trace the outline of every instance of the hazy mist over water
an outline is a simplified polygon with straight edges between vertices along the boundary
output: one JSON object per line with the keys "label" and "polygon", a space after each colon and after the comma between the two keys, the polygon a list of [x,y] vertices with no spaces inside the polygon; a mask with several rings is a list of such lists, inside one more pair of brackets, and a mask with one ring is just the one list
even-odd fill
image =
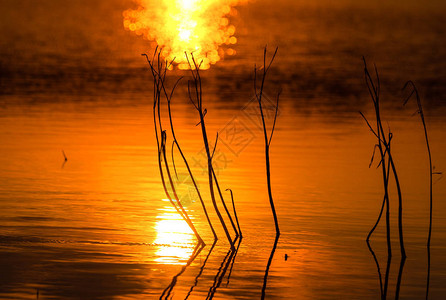
{"label": "hazy mist over water", "polygon": [[[319,1],[308,3],[304,1],[253,1],[238,8],[238,15],[230,20],[236,26],[237,46],[237,55],[215,65],[212,71],[203,73],[205,77],[213,77],[226,89],[233,91],[252,90],[251,80],[254,63],[259,61],[264,45],[279,46],[280,50],[272,81],[281,83],[287,96],[294,97],[298,92],[301,99],[328,97],[342,101],[365,96],[361,75],[363,55],[379,67],[383,83],[395,95],[408,78],[419,83],[426,102],[442,105],[445,101],[445,77],[444,17],[445,5],[440,1],[430,1],[422,4],[415,1],[375,1],[368,3],[356,3],[352,1]],[[131,1],[55,1],[45,0],[38,3],[23,1],[2,1],[0,28],[1,34],[1,94],[54,94],[54,102],[62,94],[107,95],[144,93],[147,88],[146,76],[142,69],[146,67],[140,53],[152,52],[149,42],[123,29],[122,11],[135,6]]]}

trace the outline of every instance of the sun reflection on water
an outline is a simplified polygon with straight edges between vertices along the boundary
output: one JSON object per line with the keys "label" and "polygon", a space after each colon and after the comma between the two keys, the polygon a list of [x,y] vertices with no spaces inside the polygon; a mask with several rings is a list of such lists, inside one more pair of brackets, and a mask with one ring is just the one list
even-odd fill
{"label": "sun reflection on water", "polygon": [[193,232],[190,228],[166,198],[162,200],[167,202],[165,207],[161,209],[161,214],[157,215],[157,220],[155,225],[156,237],[154,243],[158,248],[155,254],[157,258],[153,259],[157,262],[167,264],[183,264],[189,259],[193,252],[196,241]]}

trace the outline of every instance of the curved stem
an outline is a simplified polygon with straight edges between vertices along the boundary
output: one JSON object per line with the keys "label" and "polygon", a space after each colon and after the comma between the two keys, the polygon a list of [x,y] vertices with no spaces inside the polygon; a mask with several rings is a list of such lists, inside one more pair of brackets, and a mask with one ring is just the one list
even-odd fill
{"label": "curved stem", "polygon": [[234,214],[237,224],[238,229],[240,236],[241,239],[243,237],[242,233],[238,219],[236,210],[234,200],[233,193],[231,189],[226,189],[226,191],[229,191],[231,196],[231,199],[233,207]]}
{"label": "curved stem", "polygon": [[[266,65],[266,55],[267,49],[266,46],[264,50],[263,69],[263,74],[259,91],[258,95],[256,88],[256,82],[254,82],[255,92],[259,104],[259,108],[263,127],[265,150],[265,152],[267,185],[269,200],[274,220],[276,232],[276,235],[280,235],[279,225],[274,202],[272,194],[271,180],[270,161],[270,145],[272,136],[274,132],[275,124],[277,116],[278,106],[276,106],[276,110],[274,122],[273,130],[270,137],[268,137],[262,105],[262,100],[264,85],[267,73],[274,59],[278,49],[277,47],[268,65]],[[279,93],[277,97],[277,104],[280,93]],[[255,72],[255,79],[256,77],[256,70]]]}
{"label": "curved stem", "polygon": [[214,175],[215,184],[217,188],[220,198],[226,213],[230,221],[237,238],[239,235],[239,233],[237,229],[229,211],[227,207],[222,193],[216,176],[214,169],[212,169],[213,177]]}

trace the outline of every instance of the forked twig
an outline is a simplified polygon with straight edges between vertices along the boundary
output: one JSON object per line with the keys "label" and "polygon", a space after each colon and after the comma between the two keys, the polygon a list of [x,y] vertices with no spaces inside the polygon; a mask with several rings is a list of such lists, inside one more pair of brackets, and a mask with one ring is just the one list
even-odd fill
{"label": "forked twig", "polygon": [[[273,62],[279,48],[277,47],[268,64],[268,66],[266,62],[267,51],[267,47],[264,48],[263,65],[263,72],[259,92],[257,92],[257,68],[254,69],[254,91],[259,104],[259,108],[261,116],[263,128],[264,135],[265,155],[266,164],[267,186],[269,199],[272,212],[275,224],[276,234],[280,236],[280,231],[276,212],[272,194],[271,180],[270,161],[270,145],[273,133],[274,133],[276,121],[278,110],[278,106],[275,107],[275,116],[273,124],[272,130],[269,137],[266,128],[265,119],[262,106],[262,100],[265,81],[268,71]],[[277,106],[279,102],[280,90],[277,96]]]}
{"label": "forked twig", "polygon": [[[166,152],[166,148],[167,134],[165,130],[163,130],[161,119],[161,95],[164,94],[169,102],[175,88],[179,81],[176,82],[169,96],[164,85],[168,64],[169,63],[163,64],[160,57],[161,53],[157,48],[154,53],[152,62],[145,53],[143,54],[148,62],[152,73],[153,81],[153,100],[154,98],[153,111],[154,125],[158,151],[158,160],[160,175],[165,193],[171,203],[177,211],[187,223],[194,233],[200,244],[204,244],[193,223],[181,203],[179,199],[170,173],[170,169],[167,161]],[[176,201],[174,203],[172,195],[168,191],[163,169],[162,162],[164,160],[164,166],[172,192]]]}
{"label": "forked twig", "polygon": [[[235,250],[234,242],[231,237],[224,220],[217,206],[214,188],[214,176],[216,179],[213,168],[211,151],[209,145],[209,141],[207,135],[205,120],[204,118],[206,110],[203,110],[202,93],[202,86],[200,74],[199,70],[200,70],[201,63],[198,65],[192,53],[190,56],[186,53],[185,53],[190,69],[193,79],[189,85],[188,91],[190,100],[193,104],[197,111],[199,115],[200,122],[197,124],[201,125],[202,136],[206,152],[208,163],[208,178],[211,200],[213,204],[216,213],[223,228],[229,243],[231,247],[231,250]],[[190,85],[193,84],[194,91],[191,91]],[[195,95],[195,102],[192,96],[193,92]],[[218,182],[216,180],[216,184],[219,190]]]}

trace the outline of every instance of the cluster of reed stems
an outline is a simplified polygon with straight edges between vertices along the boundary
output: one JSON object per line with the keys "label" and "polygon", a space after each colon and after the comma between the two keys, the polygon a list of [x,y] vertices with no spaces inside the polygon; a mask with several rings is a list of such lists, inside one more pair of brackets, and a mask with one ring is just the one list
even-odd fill
{"label": "cluster of reed stems", "polygon": [[[156,48],[152,57],[143,54],[148,62],[153,80],[153,119],[158,152],[158,163],[161,180],[165,193],[171,204],[192,230],[198,242],[187,264],[174,277],[159,299],[169,299],[178,278],[200,253],[205,246],[205,244],[188,213],[181,202],[177,192],[174,176],[178,179],[177,170],[174,158],[174,151],[177,150],[189,175],[199,199],[208,223],[214,237],[214,241],[186,298],[188,298],[195,287],[209,257],[216,244],[218,237],[210,218],[206,205],[186,157],[175,134],[175,128],[172,115],[171,105],[174,92],[182,77],[178,79],[170,89],[166,87],[166,81],[167,71],[171,68],[173,61],[162,61],[162,49]],[[229,274],[227,280],[228,284],[236,256],[243,236],[238,219],[232,189],[226,189],[230,194],[232,204],[233,216],[231,214],[224,198],[213,164],[213,160],[218,142],[218,132],[215,141],[211,146],[206,127],[206,119],[207,109],[203,106],[202,83],[200,72],[201,62],[197,62],[193,54],[184,53],[189,64],[192,79],[187,82],[189,100],[197,112],[203,142],[207,160],[207,173],[209,188],[209,192],[212,204],[221,226],[230,245],[230,249],[221,265],[206,299],[212,299],[216,290],[221,284],[227,270],[229,269]],[[257,86],[257,67],[254,71],[254,89],[262,121],[265,144],[266,175],[268,195],[276,231],[276,238],[266,267],[262,292],[262,300],[265,296],[266,284],[269,270],[277,245],[280,234],[279,225],[272,194],[270,163],[270,147],[277,120],[280,91],[277,95],[275,113],[272,128],[269,134],[266,125],[262,102],[264,91],[265,80],[269,69],[277,53],[277,47],[268,64],[266,60],[267,52],[266,46],[264,52],[262,72],[260,87]],[[171,165],[169,161],[167,151],[167,141],[170,137],[172,141],[171,150]],[[165,114],[167,109],[168,126],[163,126],[163,114]],[[226,223],[225,218],[229,219],[234,237]],[[217,198],[221,201],[224,213],[220,211]],[[239,241],[236,248],[237,239]]]}
{"label": "cluster of reed stems", "polygon": [[[367,125],[377,140],[369,167],[373,162],[376,150],[378,148],[380,159],[377,167],[381,167],[384,191],[384,195],[380,211],[377,219],[374,225],[368,234],[366,239],[367,245],[374,259],[377,266],[380,284],[381,299],[387,299],[387,294],[392,253],[391,243],[389,182],[392,177],[395,183],[398,199],[398,228],[401,257],[395,292],[395,299],[399,299],[403,270],[406,258],[406,253],[404,245],[403,230],[403,203],[401,187],[391,149],[392,134],[389,128],[388,133],[384,131],[382,123],[380,105],[380,84],[379,75],[376,66],[374,67],[375,81],[368,69],[365,59],[363,57],[364,67],[365,81],[374,106],[375,118],[376,123],[374,129],[365,116],[360,112]],[[412,89],[409,96],[404,100],[404,106],[412,96],[415,94],[419,113],[423,127],[428,154],[430,186],[429,187],[429,202],[430,206],[429,221],[429,229],[427,243],[428,263],[426,291],[426,299],[428,299],[429,292],[430,270],[430,248],[432,228],[432,184],[433,168],[428,136],[423,110],[417,88],[411,80],[404,85],[403,90],[409,87],[413,88]],[[385,209],[386,240],[387,244],[387,264],[385,276],[383,284],[382,277],[378,260],[370,244],[370,238],[380,222],[384,209]]]}
{"label": "cluster of reed stems", "polygon": [[[143,54],[148,62],[153,80],[153,119],[158,152],[158,163],[161,180],[166,196],[179,214],[192,230],[198,242],[189,260],[175,276],[163,292],[159,299],[169,299],[179,277],[201,252],[205,246],[205,244],[188,213],[181,202],[173,176],[178,180],[177,169],[174,159],[174,149],[178,151],[192,182],[213,235],[214,241],[187,297],[189,297],[197,283],[209,257],[217,242],[218,237],[210,218],[208,211],[197,181],[194,176],[186,157],[175,134],[175,128],[173,120],[171,105],[174,92],[182,77],[177,80],[171,89],[166,88],[166,81],[167,71],[171,68],[173,61],[163,61],[162,56],[162,49],[156,48],[152,57]],[[187,59],[189,63],[192,79],[188,81],[188,95],[191,103],[198,113],[202,136],[207,158],[207,166],[210,195],[214,210],[226,235],[230,248],[216,276],[207,298],[211,299],[220,285],[229,267],[231,272],[242,238],[242,232],[237,216],[233,193],[231,189],[226,189],[230,194],[235,222],[227,206],[212,162],[216,150],[218,139],[218,132],[215,142],[211,148],[206,127],[205,118],[207,111],[203,106],[200,70],[201,63],[197,63],[193,55],[185,53]],[[218,206],[216,192],[217,192],[226,215],[231,224],[235,237],[233,237]],[[166,147],[168,136],[172,138],[171,155],[172,164],[169,163]],[[168,126],[163,127],[163,114],[166,114],[167,109]],[[167,104],[163,110],[163,103]],[[239,240],[237,247],[235,245],[237,240]],[[228,282],[231,275],[228,275]]]}
{"label": "cluster of reed stems", "polygon": [[[190,101],[198,113],[202,136],[207,158],[209,191],[212,203],[221,225],[230,244],[231,250],[235,251],[235,243],[241,234],[240,228],[236,214],[235,215],[238,227],[236,227],[225,201],[213,165],[213,159],[216,149],[218,141],[218,133],[211,153],[211,150],[206,127],[205,117],[207,113],[207,109],[203,107],[202,87],[202,83],[200,75],[200,70],[201,62],[198,64],[193,55],[185,53],[190,68],[191,74],[193,79],[188,81],[188,95]],[[232,238],[224,219],[218,207],[215,192],[215,187],[217,190],[223,207],[235,233],[235,239]],[[233,195],[231,190],[231,196],[233,201]]]}
{"label": "cluster of reed stems", "polygon": [[[395,164],[391,150],[391,143],[393,135],[390,131],[386,132],[382,124],[380,105],[380,81],[378,72],[375,65],[375,75],[376,79],[374,81],[367,67],[364,57],[364,69],[365,81],[374,106],[376,124],[374,129],[364,115],[360,112],[361,116],[363,117],[371,131],[377,139],[377,141],[371,163],[372,163],[374,158],[376,149],[379,151],[380,159],[378,166],[381,166],[384,191],[383,201],[379,215],[375,224],[369,233],[366,240],[370,250],[371,250],[369,242],[370,238],[380,221],[384,208],[386,211],[386,230],[387,252],[387,266],[383,285],[380,272],[380,278],[381,298],[386,300],[389,278],[390,265],[392,256],[391,238],[390,217],[390,201],[389,182],[392,176],[395,182],[398,198],[398,228],[401,259],[400,268],[397,281],[395,299],[398,299],[404,264],[406,259],[406,254],[404,245],[403,230],[403,202],[401,188]],[[379,264],[373,252],[373,254],[379,270]]]}
{"label": "cluster of reed stems", "polygon": [[[184,208],[178,196],[171,172],[166,153],[167,131],[163,129],[163,125],[161,115],[161,102],[164,96],[169,105],[172,98],[175,88],[179,81],[176,82],[170,93],[167,90],[165,86],[166,73],[170,66],[170,63],[160,61],[160,52],[156,50],[151,61],[146,54],[144,54],[150,66],[150,68],[153,78],[153,118],[158,154],[158,163],[161,180],[166,195],[172,205],[187,224],[190,227],[200,244],[204,243],[201,237],[195,227],[187,212]],[[181,149],[176,141],[174,137],[174,142],[180,150]],[[169,193],[168,184],[169,184],[171,190]],[[173,132],[173,125],[170,130]],[[171,136],[175,137],[174,132]],[[168,180],[166,184],[166,175]]]}
{"label": "cluster of reed stems", "polygon": [[[171,107],[172,100],[175,89],[182,78],[178,79],[170,90],[166,86],[166,75],[173,62],[164,61],[161,57],[162,53],[161,49],[156,48],[151,59],[147,54],[143,54],[148,62],[153,80],[153,119],[158,151],[158,161],[160,176],[165,193],[171,204],[186,222],[193,232],[199,244],[204,246],[205,244],[179,198],[173,177],[172,168],[176,177],[177,175],[173,152],[176,148],[180,155],[189,175],[199,199],[208,223],[216,241],[218,238],[196,180],[184,153],[176,136],[174,126]],[[212,161],[216,149],[218,138],[218,134],[212,150],[207,135],[205,120],[206,110],[203,106],[201,80],[199,70],[200,66],[192,55],[185,54],[190,66],[191,74],[193,79],[188,81],[188,89],[189,99],[197,111],[199,116],[202,134],[208,162],[208,173],[210,193],[213,206],[232,249],[235,250],[235,242],[241,235],[240,225],[236,214],[232,191],[231,196],[237,227],[228,209],[213,166]],[[235,233],[235,238],[232,238],[224,219],[218,207],[215,194],[215,187],[218,192],[223,207]],[[164,129],[162,119],[162,112],[161,108],[164,101],[167,103],[167,114],[169,121],[168,129]],[[172,166],[169,164],[166,147],[169,134],[172,139]]]}

